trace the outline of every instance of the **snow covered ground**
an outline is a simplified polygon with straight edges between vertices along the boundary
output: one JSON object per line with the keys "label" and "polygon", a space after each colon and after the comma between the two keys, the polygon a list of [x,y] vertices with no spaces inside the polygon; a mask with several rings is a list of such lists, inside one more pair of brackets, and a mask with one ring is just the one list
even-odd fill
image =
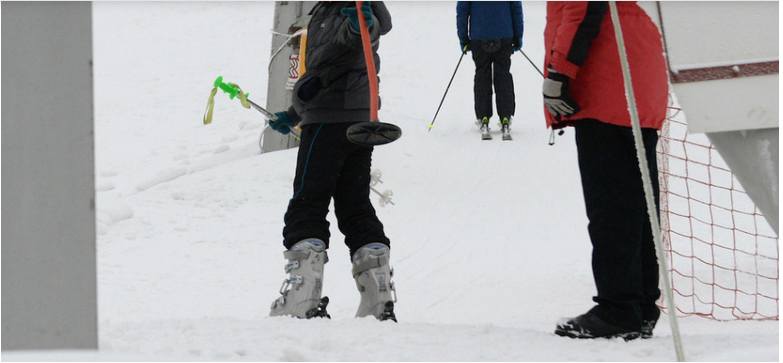
{"label": "snow covered ground", "polygon": [[[663,315],[653,339],[627,342],[615,340],[580,341],[553,335],[558,318],[578,315],[590,309],[595,292],[590,267],[590,249],[572,131],[557,139],[556,146],[548,146],[540,94],[541,76],[520,53],[512,58],[518,107],[512,130],[515,141],[481,141],[473,123],[472,60],[464,58],[432,131],[427,130],[459,58],[453,2],[388,2],[395,28],[381,40],[381,120],[401,126],[404,136],[397,142],[376,148],[373,167],[383,171],[379,191],[392,190],[394,205],[375,206],[392,242],[392,262],[399,301],[395,306],[399,324],[354,318],[359,296],[350,272],[349,256],[333,217],[331,257],[326,267],[324,291],[330,299],[331,320],[301,320],[266,316],[285,276],[281,230],[292,184],[296,150],[260,154],[257,141],[264,124],[261,115],[218,93],[212,125],[204,126],[201,120],[212,83],[217,76],[238,84],[259,104],[265,104],[274,6],[273,2],[94,2],[93,7],[100,350],[96,351],[3,352],[2,360],[199,361],[663,361],[676,359],[668,317]],[[695,361],[779,361],[779,322],[717,322],[697,317],[679,318],[686,358]],[[524,51],[534,62],[543,60],[544,2],[524,3],[525,22]]]}

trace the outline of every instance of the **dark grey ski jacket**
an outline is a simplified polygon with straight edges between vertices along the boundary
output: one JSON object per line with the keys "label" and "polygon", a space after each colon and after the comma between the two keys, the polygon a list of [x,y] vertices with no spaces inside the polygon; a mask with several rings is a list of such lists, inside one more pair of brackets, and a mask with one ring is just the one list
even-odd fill
{"label": "dark grey ski jacket", "polygon": [[[354,29],[346,15],[341,14],[341,9],[348,7],[355,7],[356,2],[318,2],[310,12],[311,18],[308,27],[305,56],[305,65],[306,71],[294,87],[292,105],[286,112],[294,123],[301,121],[301,126],[317,123],[333,123],[369,121],[370,115],[369,107],[370,103],[369,85],[360,32]],[[380,59],[377,53],[380,36],[389,32],[392,26],[391,17],[383,2],[372,0],[373,22],[369,30],[376,70],[380,71]]]}

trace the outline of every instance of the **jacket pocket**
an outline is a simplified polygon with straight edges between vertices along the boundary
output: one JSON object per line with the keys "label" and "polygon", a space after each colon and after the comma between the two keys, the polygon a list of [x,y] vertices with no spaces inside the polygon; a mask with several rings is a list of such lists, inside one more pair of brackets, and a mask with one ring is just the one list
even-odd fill
{"label": "jacket pocket", "polygon": [[305,102],[312,100],[316,96],[318,95],[323,88],[323,86],[320,78],[316,76],[306,80],[299,86],[296,93],[297,97],[300,101]]}

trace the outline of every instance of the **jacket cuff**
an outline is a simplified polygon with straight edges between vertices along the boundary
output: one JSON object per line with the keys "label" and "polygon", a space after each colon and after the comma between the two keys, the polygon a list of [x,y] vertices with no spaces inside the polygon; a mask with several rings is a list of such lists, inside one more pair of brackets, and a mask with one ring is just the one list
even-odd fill
{"label": "jacket cuff", "polygon": [[295,125],[300,123],[301,119],[300,115],[296,112],[293,105],[292,105],[290,106],[289,106],[288,110],[285,111],[289,118]]}
{"label": "jacket cuff", "polygon": [[580,67],[566,60],[565,57],[556,52],[555,53],[550,63],[553,69],[560,73],[565,75],[572,79],[574,79],[579,71]]}

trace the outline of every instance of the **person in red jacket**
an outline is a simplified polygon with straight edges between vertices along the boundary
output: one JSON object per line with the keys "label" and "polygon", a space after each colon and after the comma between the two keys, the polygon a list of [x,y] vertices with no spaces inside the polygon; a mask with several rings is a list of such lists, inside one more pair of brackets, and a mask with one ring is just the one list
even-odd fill
{"label": "person in red jacket", "polygon": [[[544,37],[546,70],[543,92],[547,126],[556,129],[574,126],[583,194],[589,223],[588,230],[593,247],[592,266],[597,295],[593,299],[597,305],[583,315],[558,321],[555,334],[575,338],[621,337],[626,340],[650,337],[661,312],[655,302],[660,297],[658,265],[632,131],[616,37],[607,2],[548,2]],[[647,14],[634,2],[618,2],[617,5],[642,132],[642,136],[657,205],[659,192],[655,151],[660,129],[666,117],[668,98],[668,81],[660,32]]]}

